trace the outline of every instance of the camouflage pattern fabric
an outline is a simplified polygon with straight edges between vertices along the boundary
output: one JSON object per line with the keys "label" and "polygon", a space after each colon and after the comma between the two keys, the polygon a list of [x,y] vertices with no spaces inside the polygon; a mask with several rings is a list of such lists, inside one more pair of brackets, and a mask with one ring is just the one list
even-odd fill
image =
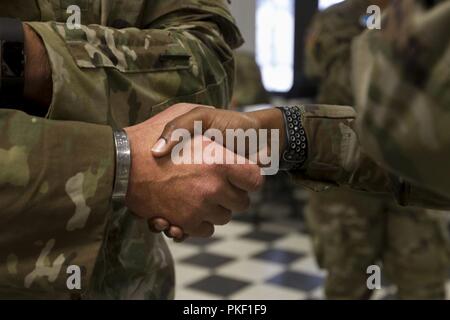
{"label": "camouflage pattern fabric", "polygon": [[407,179],[444,195],[450,195],[450,179],[447,168],[450,158],[450,134],[448,128],[450,117],[448,110],[450,103],[449,77],[450,51],[449,41],[450,17],[450,1],[395,0],[387,11],[382,30],[378,32],[367,32],[355,43],[354,54],[354,72],[356,99],[359,114],[358,131],[366,152],[380,164]]}
{"label": "camouflage pattern fabric", "polygon": [[[328,271],[325,288],[327,299],[358,299],[369,298],[373,292],[368,289],[366,283],[368,266],[382,262],[386,275],[398,288],[398,297],[404,299],[445,299],[445,284],[447,277],[449,248],[446,235],[446,221],[443,212],[429,212],[424,209],[402,208],[388,197],[366,194],[343,188],[318,193],[312,192],[305,213],[319,264]],[[348,0],[317,14],[310,29],[306,54],[306,65],[310,67],[309,74],[318,78],[320,82],[318,102],[339,105],[354,105],[353,93],[351,89],[351,44],[354,38],[363,32],[362,18],[366,13],[367,7],[374,1],[362,0]]]}
{"label": "camouflage pattern fabric", "polygon": [[324,103],[336,105],[353,105],[354,100],[351,83],[351,46],[352,40],[364,31],[362,20],[366,13],[367,7],[374,1],[366,0],[347,0],[329,8],[316,14],[308,30],[305,48],[305,72],[308,77],[318,80],[319,84],[319,92],[317,98],[318,103]]}
{"label": "camouflage pattern fabric", "polygon": [[441,211],[437,212],[421,209],[400,207],[389,199],[364,193],[352,192],[344,188],[321,193],[321,197],[312,197],[305,213],[307,217],[309,227],[313,232],[313,246],[319,265],[328,271],[325,286],[325,293],[328,299],[368,299],[374,292],[367,288],[367,268],[372,265],[380,266],[384,277],[397,288],[396,297],[400,299],[446,299],[445,284],[448,276],[449,260],[449,243],[446,217]]}
{"label": "camouflage pattern fabric", "polygon": [[[0,126],[2,133],[0,141],[0,164],[2,169],[0,175],[0,259],[0,295],[2,299],[19,298],[43,298],[47,297],[71,298],[65,283],[67,266],[72,265],[84,266],[83,278],[90,279],[98,250],[101,245],[107,219],[110,213],[110,199],[112,191],[115,159],[111,127],[81,123],[46,120],[28,116],[21,112],[0,109]],[[67,289],[63,291],[58,291],[63,285]]]}
{"label": "camouflage pattern fabric", "polygon": [[254,55],[248,52],[242,52],[238,51],[235,55],[236,65],[236,78],[232,101],[234,108],[269,103],[270,99],[269,95],[263,85],[261,72]]}
{"label": "camouflage pattern fabric", "polygon": [[[446,31],[450,13],[450,1],[434,1],[426,6],[420,1],[403,1],[393,1],[385,16],[382,30],[366,31],[354,41],[352,52],[352,77],[357,111],[360,116],[356,125],[357,113],[351,108],[318,105],[306,106],[305,123],[311,141],[315,141],[310,147],[310,156],[306,170],[296,174],[303,183],[315,190],[324,190],[333,185],[347,185],[359,190],[394,194],[401,204],[444,209],[450,209],[449,193],[444,188],[447,181],[444,168],[446,161],[446,143],[448,136],[445,126],[447,119],[444,106],[447,95],[445,89],[449,79],[443,71],[448,65],[447,35]],[[425,82],[420,85],[412,83],[420,78]],[[420,70],[429,72],[428,77],[422,77]],[[436,137],[435,144],[424,138]],[[431,175],[423,175],[421,170],[429,171]],[[439,36],[428,38],[429,32]],[[403,48],[404,57],[398,52]],[[404,42],[415,48],[407,47]],[[428,64],[424,67],[425,60]]]}
{"label": "camouflage pattern fabric", "polygon": [[[0,176],[0,202],[2,210],[2,233],[1,249],[0,296],[6,298],[62,298],[137,299],[168,299],[174,297],[174,281],[173,262],[162,236],[151,234],[145,222],[137,219],[124,208],[112,207],[109,199],[112,191],[113,155],[111,127],[118,128],[142,122],[178,102],[198,103],[226,107],[229,103],[234,81],[234,62],[232,50],[243,42],[229,11],[227,0],[122,0],[108,1],[60,0],[0,1],[1,15],[23,19],[42,37],[49,56],[53,78],[53,97],[47,120],[31,118],[16,111],[1,111],[0,126],[10,133],[1,137],[0,161],[6,169]],[[72,263],[83,268],[82,291],[73,293],[66,288],[66,267]],[[72,4],[81,8],[81,29],[70,30],[65,23],[69,16],[67,9]]]}

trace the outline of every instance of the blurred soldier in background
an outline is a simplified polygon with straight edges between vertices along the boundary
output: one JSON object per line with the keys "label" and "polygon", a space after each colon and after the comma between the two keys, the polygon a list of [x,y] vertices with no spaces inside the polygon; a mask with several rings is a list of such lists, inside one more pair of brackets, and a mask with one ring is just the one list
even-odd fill
{"label": "blurred soldier in background", "polygon": [[[233,49],[241,44],[242,39],[231,15],[227,1],[209,0],[148,0],[38,1],[0,1],[0,15],[30,22],[25,25],[25,47],[26,55],[24,103],[18,95],[15,103],[5,106],[52,119],[47,121],[16,111],[0,109],[0,127],[5,131],[0,142],[0,164],[4,165],[0,174],[0,196],[2,249],[0,253],[0,296],[11,298],[67,298],[71,295],[66,285],[65,267],[72,264],[82,267],[82,289],[74,293],[75,297],[118,299],[166,299],[174,297],[174,276],[172,259],[162,236],[150,233],[146,221],[135,216],[121,203],[112,207],[110,201],[112,177],[108,176],[114,162],[111,158],[112,139],[98,150],[99,160],[84,156],[83,152],[91,152],[96,146],[75,139],[99,139],[104,142],[112,127],[118,129],[143,122],[180,101],[227,107],[230,103],[234,74]],[[68,10],[69,5],[77,5],[80,10],[81,26],[77,27],[67,25],[71,14]],[[51,168],[63,170],[66,156],[74,155],[80,152],[80,165],[67,166],[65,171],[47,174]],[[30,156],[34,161],[27,164],[27,152],[44,153],[39,156]],[[158,189],[170,198],[171,186]],[[33,222],[38,220],[40,228],[51,228],[44,234]],[[76,214],[66,230],[64,223]],[[91,216],[85,225],[81,217]],[[17,241],[27,239],[25,244],[19,246]],[[92,168],[81,160],[92,161]],[[41,238],[49,233],[53,240]],[[29,176],[28,165],[33,165]],[[90,126],[86,123],[104,126]]]}
{"label": "blurred soldier in background", "polygon": [[231,109],[235,110],[246,106],[261,105],[270,103],[270,97],[263,84],[261,72],[253,54],[247,52],[237,51],[235,55],[236,67],[236,72],[234,92],[233,93]]}
{"label": "blurred soldier in background", "polygon": [[[448,248],[446,222],[443,212],[401,207],[388,197],[371,195],[353,191],[346,188],[339,188],[319,193],[311,192],[311,199],[305,211],[309,227],[312,233],[313,243],[319,265],[328,271],[325,288],[327,299],[365,299],[370,297],[371,293],[366,284],[368,266],[382,262],[383,268],[387,276],[398,288],[398,297],[404,299],[444,299],[448,267]],[[351,106],[355,105],[351,82],[351,48],[352,40],[363,32],[366,12],[368,7],[373,4],[383,7],[389,1],[363,0],[347,0],[317,14],[310,29],[306,49],[306,66],[308,76],[317,79],[319,83],[319,94],[317,100],[319,104],[347,105]]]}
{"label": "blurred soldier in background", "polygon": [[[346,14],[346,10],[338,9],[337,18],[332,18],[326,23],[339,23],[323,33],[332,40],[321,40],[317,47],[310,42],[310,47],[326,57],[332,53],[324,63],[327,75],[338,78],[334,85],[344,84],[341,90],[353,90],[347,93],[338,92],[339,103],[354,103],[361,117],[352,108],[335,105],[306,105],[291,109],[300,114],[302,129],[295,134],[285,130],[286,121],[295,121],[290,117],[283,117],[283,112],[274,109],[246,114],[200,108],[172,121],[161,136],[167,138],[176,127],[192,130],[194,121],[202,121],[207,124],[203,129],[214,128],[224,131],[231,128],[277,129],[286,134],[290,143],[279,147],[283,153],[285,146],[300,159],[292,173],[300,183],[317,191],[323,191],[337,186],[394,197],[400,205],[430,208],[449,208],[448,167],[449,120],[446,111],[448,104],[448,68],[448,54],[450,1],[434,1],[404,0],[394,2],[388,9],[381,30],[366,31],[356,39],[350,53],[350,41],[364,30],[359,25],[360,17],[365,15],[368,3],[356,13],[348,16],[353,23],[349,27],[346,20],[338,17]],[[381,257],[386,263],[385,269],[399,286],[399,296],[403,298],[444,298],[443,282],[447,274],[448,258],[445,226],[439,222],[440,213],[401,210],[390,203],[367,197],[363,208],[371,207],[364,217],[352,212],[363,210],[353,205],[353,211],[337,206],[329,208],[329,213],[338,216],[348,213],[343,219],[334,219],[320,231],[331,234],[331,239],[325,239],[335,245],[325,264],[333,266],[342,258],[341,246],[350,257],[355,254],[362,259],[347,260],[348,264],[340,270],[332,270],[337,276],[337,284],[332,286],[336,297],[344,297],[344,292],[356,298],[369,298],[367,287],[347,288],[350,281],[344,277],[356,270],[361,278],[361,265],[366,265]],[[332,38],[340,23],[344,23],[343,40]],[[169,144],[154,154],[160,157],[168,153],[173,144]],[[327,51],[319,46],[328,41],[335,47]],[[350,237],[358,247],[344,247]],[[346,8],[354,3],[349,2],[335,8]],[[352,55],[352,63],[344,61]],[[294,149],[298,141],[302,147]],[[439,37],[428,37],[431,32]]]}

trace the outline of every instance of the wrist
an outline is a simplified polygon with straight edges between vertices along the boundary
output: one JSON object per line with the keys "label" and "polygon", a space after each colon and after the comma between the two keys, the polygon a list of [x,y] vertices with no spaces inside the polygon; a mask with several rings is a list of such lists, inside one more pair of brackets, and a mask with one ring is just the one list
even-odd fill
{"label": "wrist", "polygon": [[280,154],[285,150],[286,146],[286,127],[283,114],[281,110],[277,108],[272,108],[270,109],[264,110],[251,113],[251,114],[255,121],[258,129],[274,130],[278,130],[279,134],[279,140]]}

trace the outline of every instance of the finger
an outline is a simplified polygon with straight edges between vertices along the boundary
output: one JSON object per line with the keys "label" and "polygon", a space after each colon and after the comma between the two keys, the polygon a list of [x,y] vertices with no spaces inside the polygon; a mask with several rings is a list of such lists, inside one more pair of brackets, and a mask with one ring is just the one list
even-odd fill
{"label": "finger", "polygon": [[227,209],[231,212],[243,212],[249,209],[250,204],[250,200],[248,192],[242,190],[236,187],[229,182],[225,182],[229,185],[224,190],[217,195],[217,199],[215,199],[219,205]]}
{"label": "finger", "polygon": [[228,224],[231,221],[232,217],[232,211],[225,207],[218,205],[216,205],[213,210],[208,211],[207,215],[205,217],[205,221],[210,223],[214,225],[218,225],[220,226]]}
{"label": "finger", "polygon": [[261,189],[264,183],[264,177],[261,173],[261,169],[255,164],[236,164],[234,165],[229,165],[225,166],[228,180],[231,184],[240,189],[249,192],[253,192],[257,191]]}
{"label": "finger", "polygon": [[169,154],[172,149],[179,143],[179,141],[173,140],[172,136],[175,130],[180,129],[184,129],[188,131],[192,137],[194,134],[194,125],[196,121],[201,121],[202,123],[203,130],[207,130],[208,128],[207,120],[209,116],[209,112],[214,109],[199,106],[198,108],[194,109],[187,113],[183,115],[178,117],[167,123],[161,135],[152,149],[153,156],[157,158],[163,157]]}
{"label": "finger", "polygon": [[194,237],[207,238],[211,237],[214,233],[215,229],[214,225],[208,222],[202,222],[201,225],[190,232],[190,236]]}
{"label": "finger", "polygon": [[153,232],[158,233],[166,230],[170,227],[170,223],[166,220],[162,218],[155,218],[148,221],[149,229]]}
{"label": "finger", "polygon": [[175,226],[171,226],[168,231],[171,237],[172,238],[176,240],[178,239],[182,239],[185,235],[183,230],[179,227]]}
{"label": "finger", "polygon": [[188,239],[189,237],[190,236],[186,234],[180,239],[174,239],[174,242],[177,243],[181,243]]}
{"label": "finger", "polygon": [[165,234],[167,238],[171,239],[175,239],[174,238],[170,233],[170,230],[168,229],[164,231],[164,235]]}

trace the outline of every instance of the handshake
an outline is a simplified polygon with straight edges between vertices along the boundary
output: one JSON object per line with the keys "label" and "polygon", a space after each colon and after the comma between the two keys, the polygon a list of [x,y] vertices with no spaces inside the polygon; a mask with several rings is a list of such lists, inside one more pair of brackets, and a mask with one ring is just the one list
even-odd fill
{"label": "handshake", "polygon": [[[148,221],[150,229],[155,232],[164,232],[176,241],[182,241],[186,236],[201,237],[209,237],[214,234],[215,226],[228,224],[232,217],[232,213],[246,211],[250,205],[249,194],[261,188],[264,181],[259,164],[246,160],[246,154],[237,155],[235,150],[225,149],[223,141],[214,141],[201,135],[193,137],[193,144],[215,149],[212,156],[219,154],[225,159],[235,158],[234,165],[224,160],[221,165],[202,155],[202,161],[193,161],[192,164],[176,163],[170,153],[179,142],[173,141],[172,136],[176,129],[182,129],[194,135],[194,122],[201,121],[205,129],[213,128],[224,133],[228,128],[245,130],[261,128],[262,120],[257,113],[249,114],[227,111],[187,104],[178,104],[157,115],[144,123],[125,129],[129,138],[131,149],[131,166],[130,181],[126,198],[126,205],[137,216]],[[283,126],[280,111],[272,108],[271,115],[265,113],[264,117],[277,115]],[[191,157],[196,157],[194,151]]]}

